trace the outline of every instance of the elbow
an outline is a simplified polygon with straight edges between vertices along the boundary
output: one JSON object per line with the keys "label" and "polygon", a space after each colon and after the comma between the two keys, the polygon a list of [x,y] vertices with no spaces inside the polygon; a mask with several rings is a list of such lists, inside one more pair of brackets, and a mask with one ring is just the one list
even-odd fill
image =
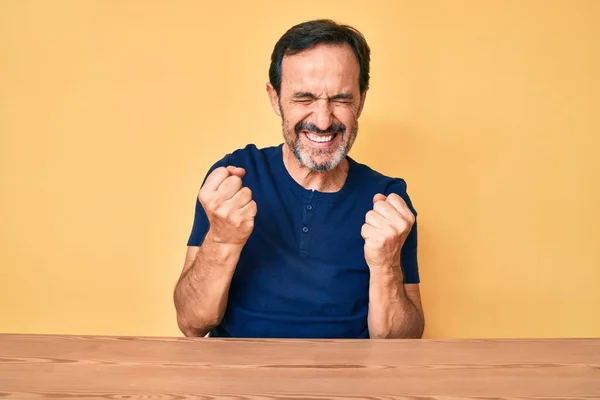
{"label": "elbow", "polygon": [[415,321],[414,329],[410,330],[409,334],[407,336],[408,339],[422,339],[424,332],[425,324],[424,317],[423,315],[419,313],[419,315],[416,322]]}
{"label": "elbow", "polygon": [[402,323],[395,326],[391,322],[386,325],[369,327],[369,337],[372,339],[421,339],[424,332],[424,319],[420,316],[411,320],[406,320]]}
{"label": "elbow", "polygon": [[369,338],[372,339],[387,339],[392,337],[390,335],[380,332],[371,332],[373,333],[369,333]]}
{"label": "elbow", "polygon": [[203,337],[207,335],[209,331],[217,326],[221,323],[223,315],[217,311],[211,311],[198,306],[196,302],[192,304],[182,299],[176,292],[174,298],[174,302],[178,328],[187,337]]}
{"label": "elbow", "polygon": [[205,330],[199,328],[195,328],[191,326],[187,326],[179,324],[179,328],[185,337],[191,338],[198,337],[202,337],[206,336],[210,329]]}
{"label": "elbow", "polygon": [[423,337],[425,326],[425,320],[424,315],[421,310],[418,314],[418,321],[414,334],[413,339],[420,339]]}
{"label": "elbow", "polygon": [[393,330],[391,326],[384,327],[382,326],[375,327],[369,327],[369,339],[388,339],[399,338],[398,333]]}
{"label": "elbow", "polygon": [[394,335],[389,338],[412,339],[422,339],[424,331],[424,320],[420,314],[413,322],[408,329],[404,330],[405,331],[401,334]]}
{"label": "elbow", "polygon": [[178,314],[177,323],[180,330],[186,337],[203,337],[207,335],[209,331],[217,326],[221,323],[222,317],[217,315],[203,316],[196,316],[193,318],[186,318],[185,316]]}
{"label": "elbow", "polygon": [[421,339],[423,334],[422,330],[415,329],[407,332],[378,332],[370,333],[370,339]]}

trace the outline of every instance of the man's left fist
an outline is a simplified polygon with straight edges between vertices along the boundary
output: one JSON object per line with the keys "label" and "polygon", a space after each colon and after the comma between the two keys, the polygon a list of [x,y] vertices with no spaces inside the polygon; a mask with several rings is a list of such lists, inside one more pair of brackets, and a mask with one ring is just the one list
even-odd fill
{"label": "man's left fist", "polygon": [[366,213],[366,221],[361,230],[361,234],[365,241],[364,252],[366,261],[370,269],[377,268],[384,268],[394,266],[400,266],[400,251],[415,221],[415,217],[410,210],[403,199],[398,195],[393,193],[388,196],[381,194],[376,194],[373,199],[373,209]]}

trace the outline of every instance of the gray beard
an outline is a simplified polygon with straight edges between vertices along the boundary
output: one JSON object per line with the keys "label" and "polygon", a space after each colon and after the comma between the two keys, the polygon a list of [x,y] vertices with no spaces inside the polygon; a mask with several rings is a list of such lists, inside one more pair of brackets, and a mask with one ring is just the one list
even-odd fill
{"label": "gray beard", "polygon": [[[280,103],[279,106],[282,124],[282,130],[285,142],[287,143],[295,157],[301,165],[313,171],[320,172],[326,172],[335,169],[347,156],[357,136],[358,128],[358,121],[355,121],[353,132],[337,133],[342,135],[341,142],[343,142],[344,136],[346,134],[352,135],[350,141],[347,145],[343,143],[338,150],[337,148],[329,161],[319,164],[315,163],[308,155],[301,153],[300,136],[295,131],[293,127],[289,130],[286,127],[285,117]],[[294,140],[288,142],[286,132],[289,131],[291,137],[295,136]]]}
{"label": "gray beard", "polygon": [[[301,148],[299,135],[297,135],[295,140],[289,145],[296,159],[305,167],[313,171],[324,172],[335,169],[346,157],[349,151],[349,147],[343,144],[332,154],[331,160],[321,163],[317,163],[312,160],[308,154],[302,152]],[[343,135],[345,134],[339,133],[337,135]]]}

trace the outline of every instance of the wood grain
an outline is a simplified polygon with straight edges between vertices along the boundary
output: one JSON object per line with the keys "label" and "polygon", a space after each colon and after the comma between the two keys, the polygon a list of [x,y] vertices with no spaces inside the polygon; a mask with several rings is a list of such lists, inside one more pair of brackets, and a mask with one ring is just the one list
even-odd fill
{"label": "wood grain", "polygon": [[0,335],[0,399],[215,399],[420,399],[494,398],[500,399],[600,399],[600,339],[514,340],[270,340],[246,339],[109,337],[36,335]]}

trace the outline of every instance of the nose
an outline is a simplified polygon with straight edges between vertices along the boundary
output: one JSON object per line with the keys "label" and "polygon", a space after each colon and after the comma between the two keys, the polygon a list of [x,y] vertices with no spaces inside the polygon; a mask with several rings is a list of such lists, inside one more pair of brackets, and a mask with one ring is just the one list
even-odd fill
{"label": "nose", "polygon": [[333,121],[333,117],[331,108],[329,103],[327,99],[321,99],[316,102],[314,113],[315,119],[315,125],[321,130],[326,130],[332,125]]}

